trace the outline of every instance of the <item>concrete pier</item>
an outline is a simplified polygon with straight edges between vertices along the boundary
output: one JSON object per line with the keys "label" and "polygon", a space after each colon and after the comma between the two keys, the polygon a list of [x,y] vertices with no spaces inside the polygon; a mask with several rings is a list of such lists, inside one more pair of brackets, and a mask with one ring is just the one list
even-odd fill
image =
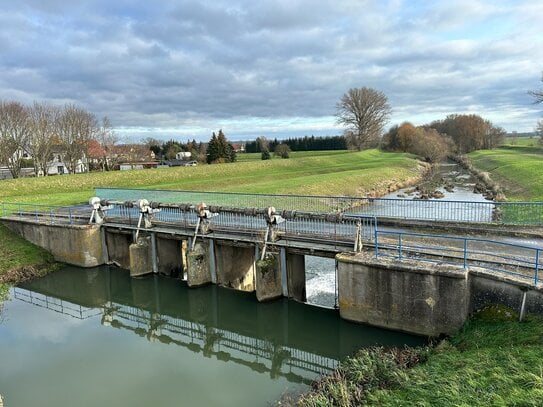
{"label": "concrete pier", "polygon": [[131,277],[136,277],[148,274],[153,273],[153,262],[151,236],[146,237],[140,237],[137,243],[132,243],[129,247],[130,267],[129,268]]}
{"label": "concrete pier", "polygon": [[268,252],[263,260],[258,260],[256,263],[256,296],[258,301],[267,301],[279,298],[283,295],[281,275],[281,267],[280,254],[277,252]]}
{"label": "concrete pier", "polygon": [[469,285],[466,271],[459,266],[427,263],[407,260],[382,259],[368,253],[344,253],[336,256],[338,263],[339,307],[341,317],[352,321],[366,323],[375,326],[433,337],[452,333],[461,327],[467,318],[469,309]]}
{"label": "concrete pier", "polygon": [[208,284],[212,282],[210,266],[209,245],[209,241],[200,241],[195,244],[194,249],[187,252],[187,283],[189,287],[196,287]]}

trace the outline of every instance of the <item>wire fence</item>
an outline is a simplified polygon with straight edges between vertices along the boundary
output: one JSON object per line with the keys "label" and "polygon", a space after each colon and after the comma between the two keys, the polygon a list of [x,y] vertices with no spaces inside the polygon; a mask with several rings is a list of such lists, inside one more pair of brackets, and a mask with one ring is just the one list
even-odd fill
{"label": "wire fence", "polygon": [[302,210],[316,212],[341,212],[386,218],[407,219],[427,221],[462,222],[514,225],[543,225],[543,202],[484,202],[387,198],[352,197],[346,196],[324,196],[238,193],[172,190],[158,190],[111,188],[96,188],[96,195],[102,199],[121,200],[129,200],[146,199],[150,201],[165,203],[188,202],[195,204],[201,202],[211,205],[220,205],[234,207],[255,207],[262,208],[271,206],[281,210]]}

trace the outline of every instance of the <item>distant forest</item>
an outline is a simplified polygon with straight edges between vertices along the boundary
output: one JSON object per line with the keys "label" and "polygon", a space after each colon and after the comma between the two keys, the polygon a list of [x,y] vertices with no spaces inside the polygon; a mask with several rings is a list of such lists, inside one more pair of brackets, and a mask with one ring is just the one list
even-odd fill
{"label": "distant forest", "polygon": [[[305,136],[302,138],[291,138],[280,140],[275,139],[273,140],[268,140],[269,146],[269,151],[274,151],[276,146],[280,144],[287,144],[292,151],[310,151],[333,150],[343,150],[347,149],[346,139],[342,136],[333,136],[317,137],[313,136]],[[256,153],[261,151],[259,139],[246,142],[245,151],[249,153]]]}

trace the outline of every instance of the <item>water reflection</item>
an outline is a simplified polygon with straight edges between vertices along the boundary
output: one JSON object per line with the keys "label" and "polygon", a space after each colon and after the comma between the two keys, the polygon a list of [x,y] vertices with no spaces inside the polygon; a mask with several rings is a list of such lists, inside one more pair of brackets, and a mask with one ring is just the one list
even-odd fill
{"label": "water reflection", "polygon": [[178,346],[208,358],[248,367],[257,373],[266,373],[272,379],[282,377],[293,383],[308,383],[320,374],[325,373],[336,367],[339,361],[360,347],[372,345],[419,344],[420,339],[405,335],[349,323],[340,319],[336,312],[285,300],[262,304],[257,302],[253,295],[212,286],[190,290],[178,281],[152,276],[142,279],[132,279],[124,272],[106,267],[90,270],[83,270],[70,268],[13,289],[12,298],[76,319],[87,320],[96,319],[101,325],[133,333],[150,342]]}

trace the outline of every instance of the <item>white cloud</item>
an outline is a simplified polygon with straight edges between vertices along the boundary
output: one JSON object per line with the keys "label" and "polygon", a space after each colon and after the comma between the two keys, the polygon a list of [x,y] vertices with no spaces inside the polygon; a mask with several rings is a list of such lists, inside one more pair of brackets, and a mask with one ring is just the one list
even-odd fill
{"label": "white cloud", "polygon": [[219,1],[208,3],[191,0],[134,4],[129,2],[85,1],[67,4],[57,1],[23,0],[6,4],[0,14],[0,89],[2,98],[15,98],[24,102],[46,99],[56,103],[77,102],[100,116],[108,115],[123,132],[129,127],[135,133],[176,131],[182,134],[206,135],[223,123],[232,126],[230,133],[289,131],[322,131],[339,132],[333,122],[335,103],[349,87],[368,86],[382,90],[389,96],[394,110],[393,120],[437,119],[447,114],[468,110],[492,118],[510,130],[531,130],[538,117],[526,92],[540,86],[543,56],[543,35],[536,20],[543,14],[543,5],[533,2],[467,0],[459,2],[363,1]]}

